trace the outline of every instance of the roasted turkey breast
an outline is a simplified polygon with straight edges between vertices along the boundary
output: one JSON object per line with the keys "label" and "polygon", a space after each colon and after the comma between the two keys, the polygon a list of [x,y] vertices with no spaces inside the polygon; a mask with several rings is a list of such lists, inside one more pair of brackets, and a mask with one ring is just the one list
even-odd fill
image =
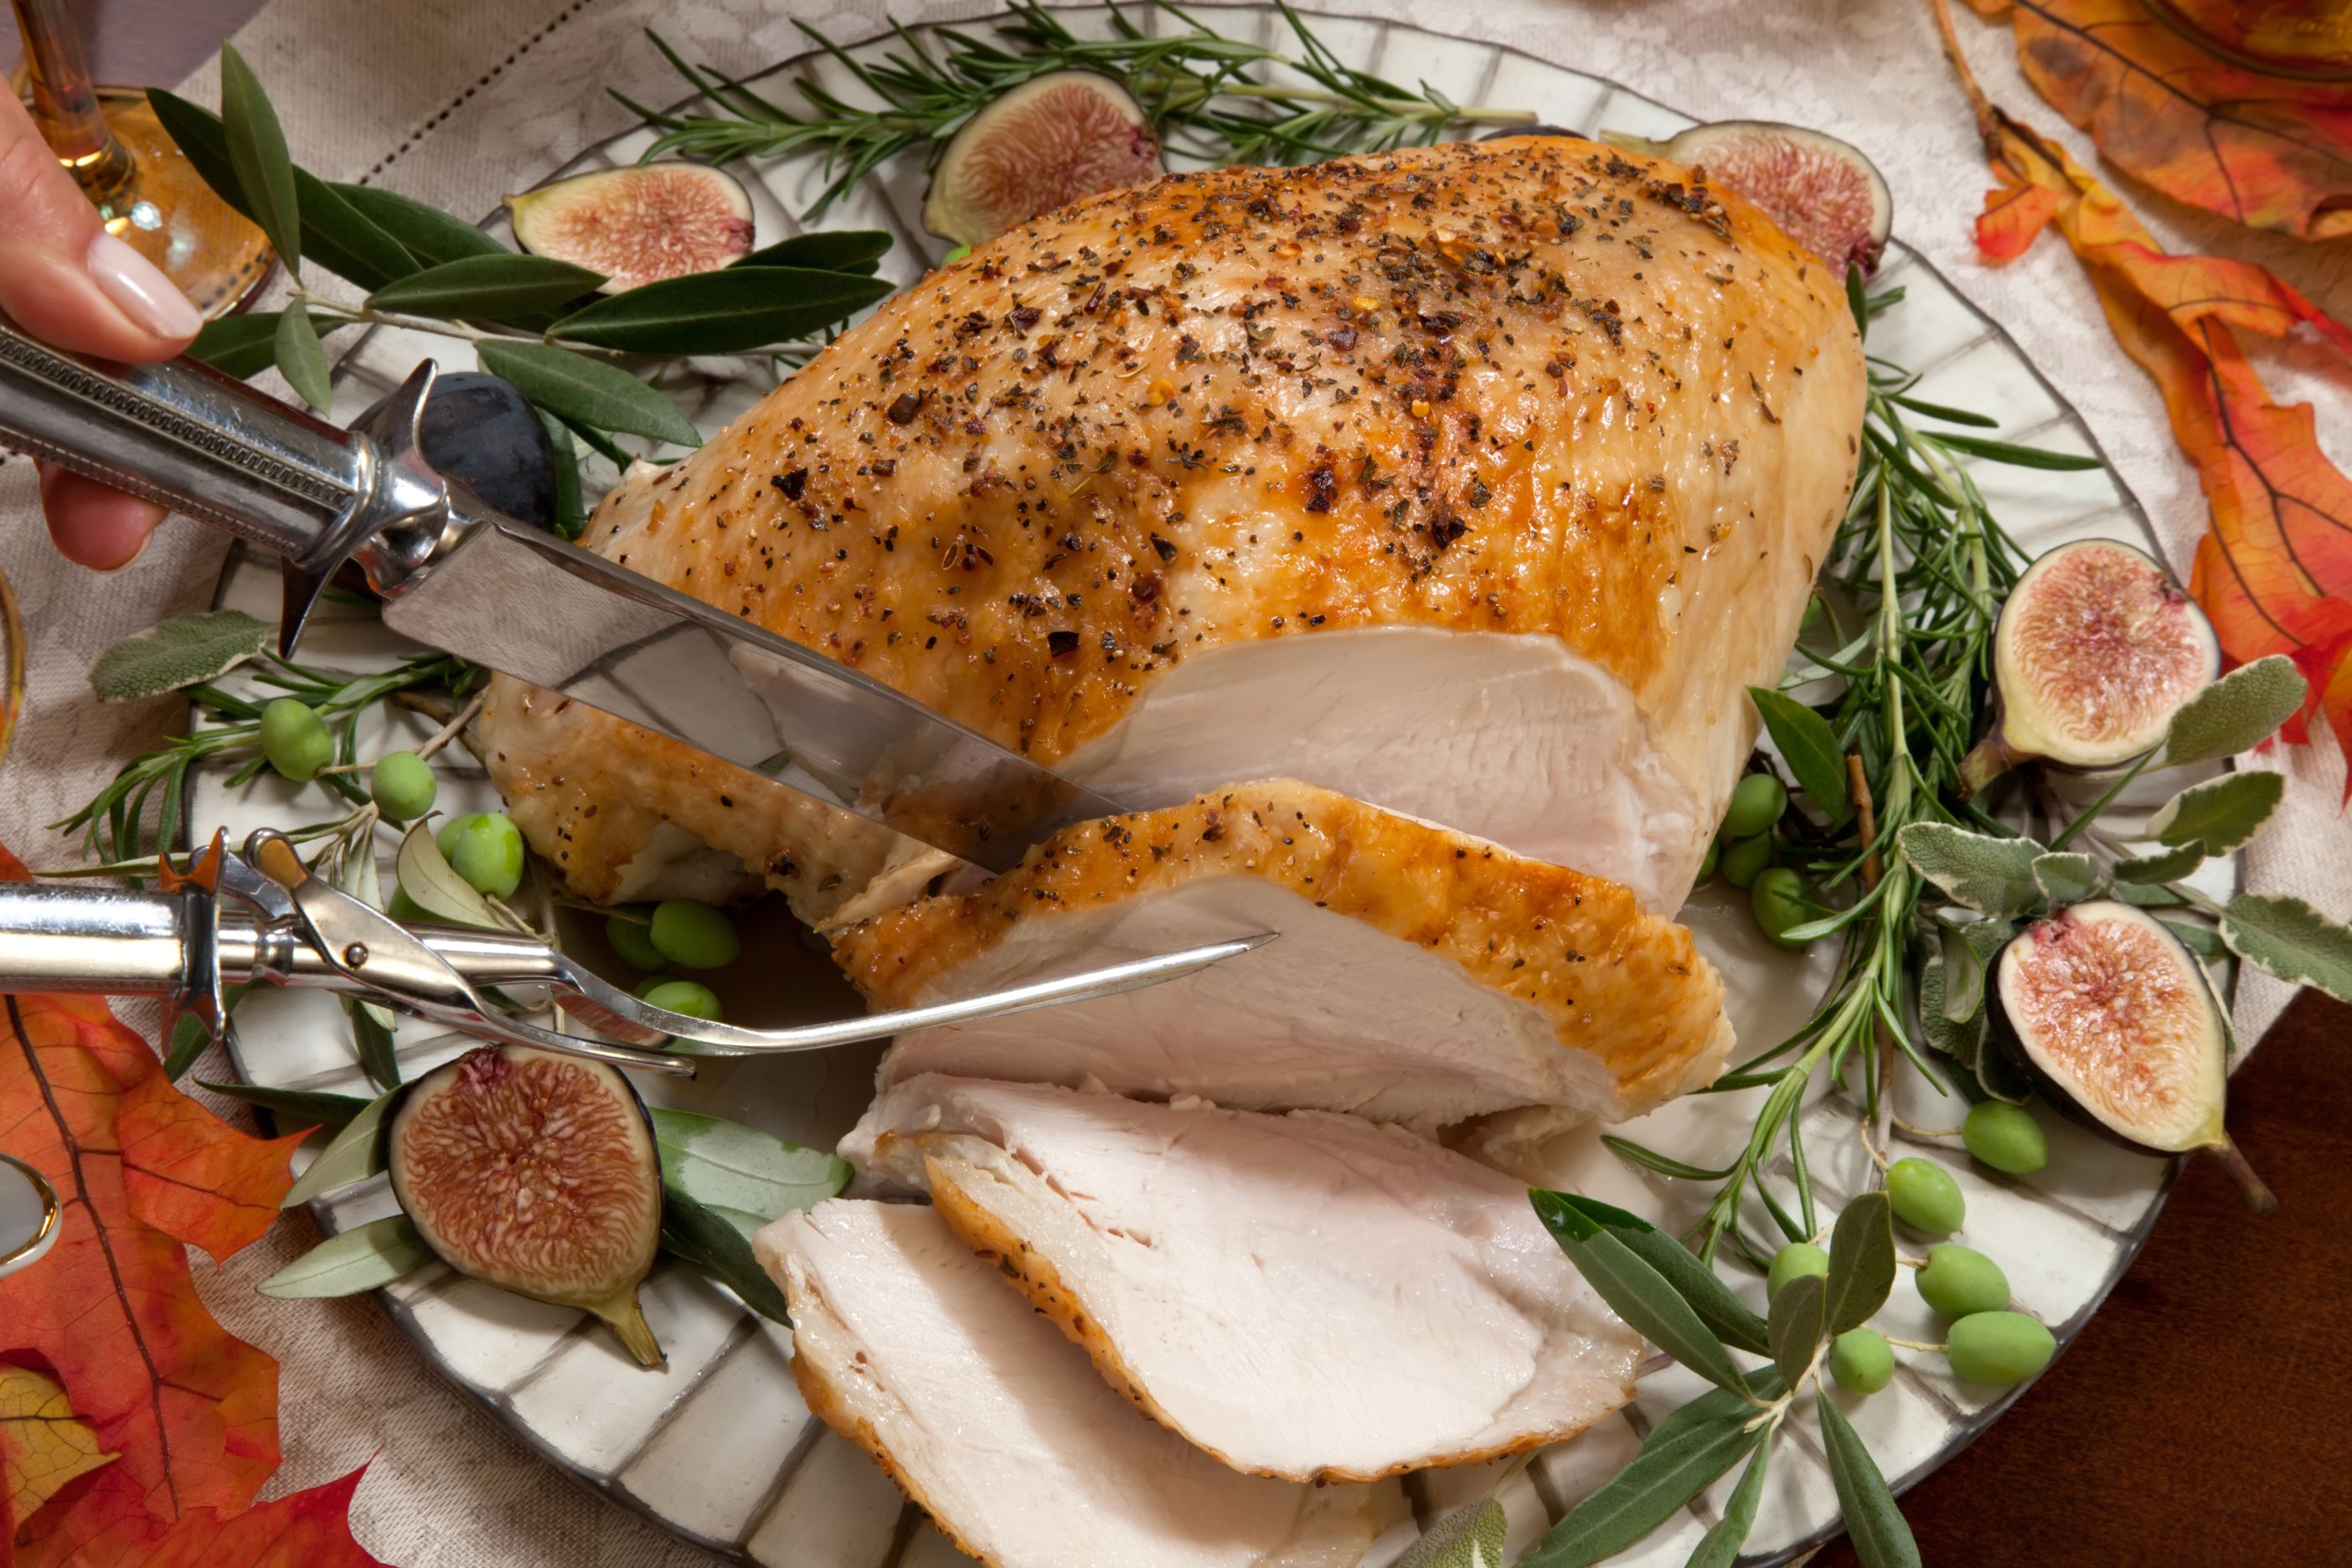
{"label": "roasted turkey breast", "polygon": [[1245,1108],[1339,1110],[1431,1132],[1519,1107],[1564,1108],[1573,1117],[1622,1121],[1714,1079],[1731,1040],[1719,979],[1681,926],[1643,910],[1623,888],[1289,780],[1242,784],[1174,807],[1076,826],[1031,851],[1024,863],[970,894],[930,896],[840,931],[835,956],[877,1009],[900,1008],[1254,931],[1278,931],[1281,940],[1200,973],[1135,992],[899,1036],[881,1066],[884,1085],[925,1072],[1082,1086],[1158,1099],[1191,1094]]}
{"label": "roasted turkey breast", "polygon": [[[1652,910],[1678,906],[1753,736],[1745,687],[1776,677],[1852,480],[1862,406],[1863,358],[1838,277],[1745,203],[1676,165],[1571,138],[1519,138],[1394,152],[1292,169],[1221,168],[1088,199],[1016,230],[895,296],[686,462],[631,477],[597,509],[586,542],[614,560],[837,658],[1138,807],[1166,805],[1234,779],[1290,775],[1623,884]],[[593,713],[552,728],[504,682],[483,726],[500,787],[536,795],[525,830],[587,890],[664,891],[656,824],[674,824],[780,885],[840,858],[840,830],[807,811],[718,817],[711,778],[678,767],[653,738]],[[889,858],[861,849],[833,877]]]}
{"label": "roasted turkey breast", "polygon": [[949,1227],[1006,1276],[1147,1413],[1236,1469],[1296,1480],[1368,1480],[1429,1466],[1472,1462],[1569,1437],[1628,1402],[1643,1342],[1581,1279],[1535,1215],[1523,1184],[1402,1131],[1320,1111],[1272,1115],[1192,1104],[1164,1105],[1057,1089],[923,1076],[886,1092],[844,1152],[929,1196]]}

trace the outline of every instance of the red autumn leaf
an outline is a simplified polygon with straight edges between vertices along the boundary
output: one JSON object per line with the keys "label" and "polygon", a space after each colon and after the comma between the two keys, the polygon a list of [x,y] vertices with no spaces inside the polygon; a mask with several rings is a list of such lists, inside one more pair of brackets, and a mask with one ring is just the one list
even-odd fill
{"label": "red autumn leaf", "polygon": [[358,1544],[351,1533],[347,1513],[365,1467],[338,1479],[235,1513],[207,1507],[192,1510],[173,1522],[121,1515],[104,1531],[77,1542],[70,1553],[47,1559],[61,1568],[382,1568],[381,1562]]}
{"label": "red autumn leaf", "polygon": [[[139,1218],[222,1260],[257,1238],[278,1216],[279,1201],[290,1186],[289,1158],[308,1129],[268,1141],[250,1137],[230,1127],[173,1087],[159,1069],[147,1073],[122,1094],[118,1118],[126,1185],[133,1211]],[[135,1043],[142,1055],[149,1055],[142,1040]]]}
{"label": "red autumn leaf", "polygon": [[2158,16],[2148,0],[1971,0],[1987,16],[2011,15],[2023,73],[2047,101],[2094,138],[2105,158],[2166,194],[2247,225],[2321,239],[2352,234],[2352,83],[2293,79],[2231,60]]}

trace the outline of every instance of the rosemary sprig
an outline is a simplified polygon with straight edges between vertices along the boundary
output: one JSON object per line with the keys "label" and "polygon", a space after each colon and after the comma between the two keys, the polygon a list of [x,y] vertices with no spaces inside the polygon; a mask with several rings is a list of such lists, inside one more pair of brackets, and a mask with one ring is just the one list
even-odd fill
{"label": "rosemary sprig", "polygon": [[[1087,70],[1115,79],[1138,100],[1171,150],[1210,163],[1299,163],[1354,153],[1433,142],[1470,126],[1532,123],[1531,111],[1457,105],[1424,81],[1416,91],[1345,64],[1283,0],[1276,1],[1297,42],[1292,53],[1224,37],[1166,0],[1144,0],[1147,6],[1182,25],[1182,31],[1148,37],[1129,11],[1111,6],[1112,38],[1081,38],[1043,5],[1018,0],[1013,20],[984,39],[947,27],[935,30],[947,47],[938,58],[896,21],[891,33],[903,47],[867,65],[803,22],[800,29],[880,101],[880,108],[853,104],[805,74],[793,84],[814,113],[796,113],[728,76],[691,66],[656,35],[648,35],[684,78],[724,112],[719,116],[667,114],[614,95],[661,132],[646,156],[681,155],[717,163],[820,150],[830,180],[805,216],[814,219],[878,165],[907,150],[938,143],[972,114],[1012,87],[1059,70]],[[1274,67],[1286,68],[1313,85],[1267,79]]]}

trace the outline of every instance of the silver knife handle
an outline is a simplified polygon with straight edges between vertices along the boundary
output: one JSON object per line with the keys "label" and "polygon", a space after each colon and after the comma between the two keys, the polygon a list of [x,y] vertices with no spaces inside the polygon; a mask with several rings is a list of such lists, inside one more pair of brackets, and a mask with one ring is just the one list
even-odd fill
{"label": "silver knife handle", "polygon": [[0,992],[68,992],[181,996],[207,979],[190,973],[195,957],[189,940],[192,893],[136,892],[78,883],[41,885],[0,883]]}
{"label": "silver knife handle", "polygon": [[132,367],[89,360],[49,347],[0,318],[0,442],[204,521],[286,558],[286,605],[281,619],[281,651],[289,652],[320,589],[346,561],[357,561],[378,591],[393,589],[431,557],[450,525],[447,489],[416,449],[415,423],[435,374],[429,361],[368,423],[347,433],[190,360]]}

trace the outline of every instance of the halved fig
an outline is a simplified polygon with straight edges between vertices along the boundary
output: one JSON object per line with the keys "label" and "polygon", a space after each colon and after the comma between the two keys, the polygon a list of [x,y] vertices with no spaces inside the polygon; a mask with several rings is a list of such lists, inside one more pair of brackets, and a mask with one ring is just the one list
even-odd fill
{"label": "halved fig", "polygon": [[2161,566],[2142,552],[2118,541],[2097,539],[2060,545],[2036,559],[2012,588],[1997,626],[1994,654],[1997,715],[1993,730],[1962,763],[1962,784],[1972,792],[2020,762],[2041,760],[2067,769],[2094,772],[2120,767],[2164,742],[2174,715],[2217,678],[2221,658],[2218,639],[2203,613]]}
{"label": "halved fig", "polygon": [[1042,75],[1001,95],[965,121],[940,154],[922,208],[925,226],[941,237],[971,246],[985,243],[1021,223],[1089,195],[1148,182],[1163,173],[1160,142],[1140,106],[1114,79],[1088,71],[1070,70]]}
{"label": "halved fig", "polygon": [[1892,199],[1885,181],[1870,159],[1852,144],[1817,131],[1776,122],[1728,121],[1692,127],[1663,143],[1603,131],[1604,141],[1672,159],[1703,174],[1709,184],[1731,189],[1760,208],[1798,243],[1839,268],[1856,266],[1866,275],[1874,270],[1891,232]]}
{"label": "halved fig", "polygon": [[718,169],[688,163],[657,163],[584,174],[505,199],[517,241],[526,251],[594,269],[607,276],[598,292],[611,294],[656,280],[718,269],[751,251],[754,235],[753,210],[741,184]]}
{"label": "halved fig", "polygon": [[2063,909],[2031,924],[2002,949],[1995,967],[1996,1035],[2010,1054],[2063,1111],[2105,1136],[2144,1152],[2178,1155],[2203,1149],[2221,1160],[2258,1213],[2275,1202],[2223,1131],[2229,1026],[2200,964],[2181,942],[2147,913],[2124,903],[2101,900]]}
{"label": "halved fig", "polygon": [[389,1173],[401,1205],[431,1249],[457,1271],[516,1293],[590,1311],[609,1324],[641,1364],[660,1366],[666,1359],[637,1302],[637,1289],[655,1261],[662,1218],[661,1169],[651,1124],[641,1100],[618,1071],[602,1064],[517,1046],[479,1047],[415,1081],[395,1101],[387,1132]]}

